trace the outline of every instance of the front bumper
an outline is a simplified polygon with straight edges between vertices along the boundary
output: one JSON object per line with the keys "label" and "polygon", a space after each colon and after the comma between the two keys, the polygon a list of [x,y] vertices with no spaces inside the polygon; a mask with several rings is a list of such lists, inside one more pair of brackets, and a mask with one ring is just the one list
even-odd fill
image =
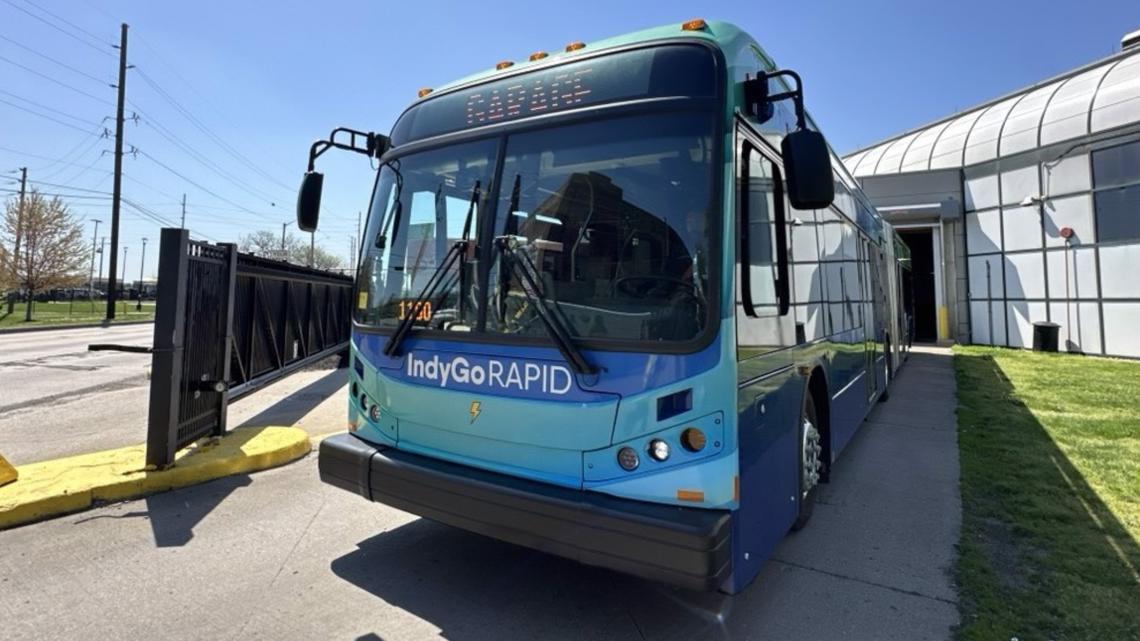
{"label": "front bumper", "polygon": [[589,564],[697,590],[711,590],[722,586],[731,569],[731,517],[729,512],[653,504],[558,487],[467,467],[369,443],[347,433],[322,440],[318,463],[322,481],[365,497],[442,523]]}

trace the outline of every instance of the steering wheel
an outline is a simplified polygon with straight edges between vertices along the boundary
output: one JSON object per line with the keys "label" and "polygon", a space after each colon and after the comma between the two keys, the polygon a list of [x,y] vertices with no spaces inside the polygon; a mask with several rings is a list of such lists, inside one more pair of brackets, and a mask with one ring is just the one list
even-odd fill
{"label": "steering wheel", "polygon": [[[622,293],[635,298],[644,299],[655,293],[667,295],[680,291],[695,297],[697,290],[693,283],[677,278],[655,275],[638,275],[622,277],[615,282],[615,289]],[[648,283],[648,286],[637,286],[636,283]]]}

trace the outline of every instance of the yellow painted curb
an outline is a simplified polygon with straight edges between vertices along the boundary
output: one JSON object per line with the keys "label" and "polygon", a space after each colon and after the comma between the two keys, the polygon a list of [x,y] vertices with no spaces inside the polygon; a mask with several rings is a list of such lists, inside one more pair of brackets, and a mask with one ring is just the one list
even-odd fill
{"label": "yellow painted curb", "polygon": [[0,453],[0,486],[2,486],[15,481],[18,477],[18,472]]}
{"label": "yellow painted curb", "polygon": [[306,455],[312,447],[306,431],[292,427],[238,428],[219,440],[189,447],[178,453],[174,467],[159,471],[145,471],[145,446],[141,445],[18,466],[19,480],[0,488],[0,530],[49,517],[85,509],[97,501],[117,501],[196,484],[223,477],[262,470],[282,465]]}

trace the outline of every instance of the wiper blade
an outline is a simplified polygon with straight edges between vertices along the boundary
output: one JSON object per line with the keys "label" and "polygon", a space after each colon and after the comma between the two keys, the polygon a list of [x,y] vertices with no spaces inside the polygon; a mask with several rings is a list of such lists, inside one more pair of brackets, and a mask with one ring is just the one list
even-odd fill
{"label": "wiper blade", "polygon": [[453,244],[444,257],[443,261],[435,270],[411,306],[405,310],[405,314],[385,345],[383,352],[386,356],[393,357],[397,355],[400,345],[424,307],[425,303],[433,298],[452,266],[468,249],[470,241],[460,240]]}
{"label": "wiper blade", "polygon": [[598,369],[587,361],[571,337],[569,332],[559,317],[547,304],[541,293],[536,276],[537,269],[527,256],[518,250],[516,239],[510,235],[495,238],[496,245],[500,252],[502,259],[508,263],[508,267],[519,280],[524,294],[534,307],[547,332],[566,361],[576,373],[586,375],[596,374]]}
{"label": "wiper blade", "polygon": [[[385,345],[383,352],[386,356],[393,357],[397,355],[399,347],[419,315],[425,303],[433,299],[438,288],[441,300],[458,282],[460,286],[459,314],[462,319],[463,298],[465,290],[464,265],[468,256],[472,249],[470,238],[471,225],[475,208],[481,193],[481,181],[475,181],[462,233],[462,238],[450,247],[443,260],[431,276]],[[458,277],[452,279],[441,289],[440,284],[444,282],[444,276],[458,259],[460,264]],[[398,189],[403,185],[397,171]]]}

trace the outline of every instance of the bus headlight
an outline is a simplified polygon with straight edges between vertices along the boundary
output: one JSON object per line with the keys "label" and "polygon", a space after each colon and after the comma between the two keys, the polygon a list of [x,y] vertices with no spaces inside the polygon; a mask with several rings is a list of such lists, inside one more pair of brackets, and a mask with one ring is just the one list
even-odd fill
{"label": "bus headlight", "polygon": [[659,439],[652,439],[648,445],[648,453],[651,458],[659,462],[665,461],[670,456],[670,449],[668,444],[666,441]]}
{"label": "bus headlight", "polygon": [[370,419],[374,422],[378,422],[381,417],[381,408],[377,405],[372,405],[369,410],[369,415]]}
{"label": "bus headlight", "polygon": [[640,465],[639,457],[636,451],[632,448],[627,446],[620,449],[617,456],[619,465],[626,471],[633,471]]}

